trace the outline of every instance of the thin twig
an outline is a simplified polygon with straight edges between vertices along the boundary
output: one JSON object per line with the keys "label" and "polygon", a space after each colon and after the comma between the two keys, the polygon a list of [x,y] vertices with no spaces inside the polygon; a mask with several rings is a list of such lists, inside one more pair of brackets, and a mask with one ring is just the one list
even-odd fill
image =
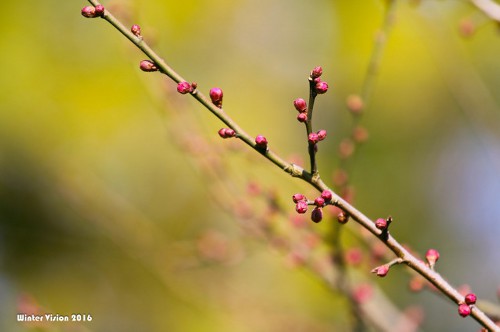
{"label": "thin twig", "polygon": [[500,22],[500,5],[497,3],[491,0],[470,0],[470,2],[474,5],[486,15],[493,20]]}

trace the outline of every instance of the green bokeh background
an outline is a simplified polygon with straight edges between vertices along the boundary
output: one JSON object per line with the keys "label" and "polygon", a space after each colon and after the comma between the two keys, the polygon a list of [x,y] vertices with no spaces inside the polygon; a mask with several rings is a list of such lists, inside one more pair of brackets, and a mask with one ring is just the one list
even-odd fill
{"label": "green bokeh background", "polygon": [[[310,273],[287,266],[284,255],[265,242],[246,235],[242,222],[213,201],[228,182],[242,203],[246,198],[245,185],[249,179],[275,191],[280,201],[292,211],[289,195],[310,190],[304,183],[293,180],[262,158],[250,157],[239,151],[224,152],[223,185],[210,179],[197,157],[206,157],[203,145],[230,144],[216,137],[220,124],[201,106],[174,92],[176,86],[157,74],[143,74],[136,65],[144,57],[104,21],[84,19],[79,13],[86,1],[42,1],[3,2],[0,17],[2,23],[0,69],[0,331],[348,331],[345,302],[328,290]],[[465,1],[400,1],[396,19],[384,51],[369,107],[362,121],[371,135],[349,167],[356,194],[355,205],[371,218],[394,216],[392,234],[421,254],[432,246],[442,253],[438,268],[454,286],[468,283],[480,298],[495,301],[500,278],[500,200],[500,103],[499,27],[487,20]],[[103,4],[128,24],[140,23],[145,37],[174,69],[205,91],[214,85],[224,88],[224,109],[251,134],[265,134],[272,148],[281,155],[306,157],[303,128],[297,124],[291,100],[307,94],[307,75],[313,66],[322,65],[331,90],[316,101],[315,122],[330,133],[318,154],[322,177],[329,182],[339,161],[337,145],[348,133],[352,120],[345,107],[346,96],[360,91],[373,47],[374,36],[382,24],[385,1],[282,1],[107,1]],[[398,306],[421,305],[426,315],[423,331],[469,331],[479,328],[472,319],[459,319],[454,305],[432,293],[410,294],[407,290],[408,275],[397,267],[388,277],[377,281]],[[14,321],[21,301],[27,298],[53,314],[91,313],[93,322],[69,325],[27,326]],[[231,263],[200,264],[197,242],[201,235],[214,231],[230,244]],[[461,37],[458,26],[463,19],[474,20],[480,27],[471,38]],[[250,200],[249,205],[258,212],[263,206]],[[316,227],[327,233],[327,221]]]}

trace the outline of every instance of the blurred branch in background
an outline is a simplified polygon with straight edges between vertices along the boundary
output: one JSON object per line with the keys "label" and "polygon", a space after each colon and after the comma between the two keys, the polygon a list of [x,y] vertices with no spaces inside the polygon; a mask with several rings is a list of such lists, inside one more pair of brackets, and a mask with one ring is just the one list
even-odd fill
{"label": "blurred branch in background", "polygon": [[493,20],[500,22],[500,5],[492,0],[470,0],[471,2],[486,15]]}

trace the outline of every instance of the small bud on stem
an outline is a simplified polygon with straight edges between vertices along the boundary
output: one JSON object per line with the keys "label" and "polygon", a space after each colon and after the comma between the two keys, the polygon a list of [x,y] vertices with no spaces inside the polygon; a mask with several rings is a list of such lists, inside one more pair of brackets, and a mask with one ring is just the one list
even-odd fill
{"label": "small bud on stem", "polygon": [[140,69],[145,72],[153,72],[158,71],[156,64],[149,60],[144,60],[140,62]]}
{"label": "small bud on stem", "polygon": [[192,92],[192,87],[190,83],[184,81],[179,83],[178,82],[177,91],[182,94],[186,94]]}
{"label": "small bud on stem", "polygon": [[95,13],[96,17],[102,17],[104,14],[105,10],[104,6],[99,4],[95,6]]}
{"label": "small bud on stem", "polygon": [[261,149],[266,149],[268,144],[267,139],[262,135],[257,135],[255,139],[256,146]]}
{"label": "small bud on stem", "polygon": [[311,220],[316,223],[317,223],[321,221],[323,217],[323,213],[322,208],[319,207],[315,207],[312,212],[311,215]]}
{"label": "small bud on stem", "polygon": [[294,106],[297,111],[301,113],[303,113],[307,111],[307,104],[305,100],[301,98],[298,98],[294,100]]}
{"label": "small bud on stem", "polygon": [[132,24],[131,31],[134,35],[138,37],[142,37],[141,34],[141,29],[139,25],[134,24],[133,26]]}
{"label": "small bud on stem", "polygon": [[430,268],[433,269],[435,264],[438,260],[440,256],[439,252],[437,250],[433,249],[429,249],[426,253],[425,257],[428,263]]}
{"label": "small bud on stem", "polygon": [[319,78],[322,74],[322,67],[320,66],[315,67],[312,71],[311,70],[310,77],[313,79]]}
{"label": "small bud on stem", "polygon": [[86,17],[87,18],[93,18],[97,17],[95,9],[95,7],[91,6],[86,6],[82,8],[81,12],[82,16]]}
{"label": "small bud on stem", "polygon": [[329,87],[327,83],[323,81],[318,81],[315,86],[315,90],[317,94],[323,94],[327,92]]}
{"label": "small bud on stem", "polygon": [[306,122],[308,118],[307,113],[299,113],[297,116],[297,120],[302,123]]}
{"label": "small bud on stem", "polygon": [[236,136],[236,134],[234,130],[230,128],[221,128],[218,132],[219,136],[224,139],[234,137]]}
{"label": "small bud on stem", "polygon": [[476,303],[477,299],[476,295],[474,293],[470,293],[465,296],[465,303],[469,305],[472,305]]}
{"label": "small bud on stem", "polygon": [[459,315],[463,317],[467,317],[471,313],[471,309],[468,304],[463,303],[459,305],[458,310]]}
{"label": "small bud on stem", "polygon": [[223,95],[223,91],[219,88],[212,88],[209,93],[209,95],[213,104],[217,106],[218,108],[222,108]]}
{"label": "small bud on stem", "polygon": [[296,203],[296,212],[300,214],[305,214],[303,213],[307,212],[308,205],[307,204],[305,201],[300,201]]}
{"label": "small bud on stem", "polygon": [[377,267],[371,270],[371,272],[376,274],[376,275],[380,277],[384,277],[388,274],[390,267],[390,266],[386,264]]}

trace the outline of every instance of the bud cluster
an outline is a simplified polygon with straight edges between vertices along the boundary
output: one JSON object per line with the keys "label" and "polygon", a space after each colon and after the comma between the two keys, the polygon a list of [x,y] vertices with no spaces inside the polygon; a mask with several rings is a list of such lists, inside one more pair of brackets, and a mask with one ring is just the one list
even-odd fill
{"label": "bud cluster", "polygon": [[310,74],[310,79],[314,84],[314,90],[316,94],[323,94],[327,92],[328,90],[328,86],[327,82],[322,81],[320,78],[322,74],[322,67],[318,66],[313,69]]}
{"label": "bud cluster", "polygon": [[309,202],[306,197],[302,194],[298,193],[293,195],[292,199],[296,206],[295,208],[297,213],[302,214],[306,213],[309,205],[316,205],[311,214],[311,220],[316,223],[320,222],[323,218],[323,212],[322,208],[326,205],[331,203],[332,197],[332,193],[328,190],[324,190],[319,197],[315,198],[314,202]]}
{"label": "bud cluster", "polygon": [[327,134],[326,130],[324,130],[322,129],[315,133],[314,132],[309,134],[308,137],[308,142],[311,144],[315,144],[320,141],[324,140],[326,138]]}
{"label": "bud cluster", "polygon": [[93,6],[86,6],[82,8],[81,12],[82,16],[86,17],[87,18],[92,18],[101,17],[104,15],[105,9],[103,5],[96,5],[95,7]]}
{"label": "bud cluster", "polygon": [[236,136],[236,132],[233,129],[229,128],[221,128],[218,132],[219,136],[224,139],[234,137]]}
{"label": "bud cluster", "polygon": [[297,117],[297,119],[298,121],[303,123],[307,121],[308,120],[307,109],[307,104],[305,100],[301,98],[298,98],[294,100],[294,106],[295,108],[299,113]]}

